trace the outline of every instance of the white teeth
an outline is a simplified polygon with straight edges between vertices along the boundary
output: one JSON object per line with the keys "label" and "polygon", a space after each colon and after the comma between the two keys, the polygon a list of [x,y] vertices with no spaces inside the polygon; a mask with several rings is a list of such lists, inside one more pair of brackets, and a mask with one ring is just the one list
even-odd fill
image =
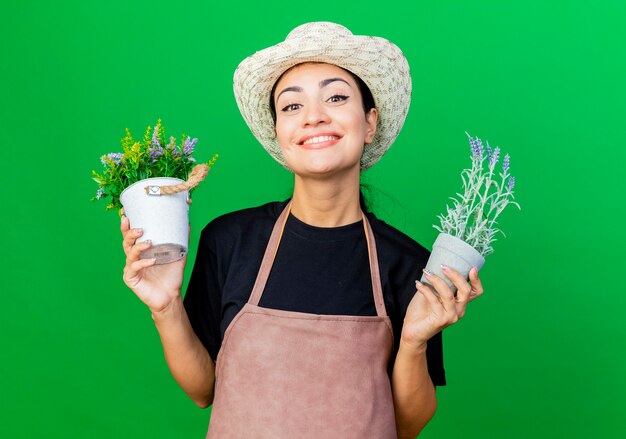
{"label": "white teeth", "polygon": [[320,143],[331,140],[335,140],[339,138],[336,136],[317,136],[319,137],[315,137],[307,139],[303,144],[307,144]]}

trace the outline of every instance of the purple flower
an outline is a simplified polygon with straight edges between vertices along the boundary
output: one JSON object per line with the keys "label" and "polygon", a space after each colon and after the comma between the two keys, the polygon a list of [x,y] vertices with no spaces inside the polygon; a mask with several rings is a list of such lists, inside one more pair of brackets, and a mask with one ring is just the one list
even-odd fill
{"label": "purple flower", "polygon": [[477,159],[480,160],[483,158],[483,154],[484,148],[482,142],[482,140],[477,137],[473,138],[468,134],[471,150],[473,159]]}
{"label": "purple flower", "polygon": [[151,146],[156,149],[161,147],[158,137],[158,126],[155,126],[153,132],[152,140],[151,142]]}
{"label": "purple flower", "polygon": [[115,164],[119,164],[123,157],[123,153],[111,153],[101,157],[101,161],[103,165],[107,165],[108,164],[107,159],[114,162]]}
{"label": "purple flower", "polygon": [[188,137],[184,140],[183,147],[183,153],[186,155],[190,155],[194,152],[194,148],[198,140],[197,138],[190,139],[192,138]]}
{"label": "purple flower", "polygon": [[102,198],[103,194],[103,189],[101,188],[99,188],[96,195],[96,199],[98,200]]}
{"label": "purple flower", "polygon": [[512,192],[515,185],[515,177],[513,176],[512,175],[509,179],[507,187],[509,192]]}
{"label": "purple flower", "polygon": [[497,163],[499,159],[500,151],[499,147],[496,147],[492,154],[489,154],[489,166],[492,167]]}
{"label": "purple flower", "polygon": [[153,163],[156,162],[157,158],[163,154],[163,148],[160,146],[156,147],[158,148],[151,149],[149,150],[150,152]]}
{"label": "purple flower", "polygon": [[503,171],[506,172],[509,170],[510,162],[510,158],[509,154],[507,154],[504,159],[503,166]]}
{"label": "purple flower", "polygon": [[108,158],[113,161],[117,164],[122,160],[123,156],[123,154],[121,153],[112,153],[107,155]]}

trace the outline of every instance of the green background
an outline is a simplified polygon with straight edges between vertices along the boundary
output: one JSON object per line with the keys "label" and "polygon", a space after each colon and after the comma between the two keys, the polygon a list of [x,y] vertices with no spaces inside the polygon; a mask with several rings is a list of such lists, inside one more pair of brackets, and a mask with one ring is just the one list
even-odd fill
{"label": "green background", "polygon": [[183,132],[199,138],[198,157],[204,161],[219,152],[221,158],[195,195],[191,213],[191,251],[187,271],[189,275],[201,228],[219,214],[290,196],[291,178],[256,142],[239,114],[232,92],[232,74],[238,63],[253,52],[283,40],[292,28],[306,21],[325,20],[343,23],[355,33],[386,37],[402,48],[411,66],[415,93],[404,130],[383,160],[362,178],[375,187],[375,212],[429,248],[437,233],[431,224],[460,185],[460,171],[470,163],[465,130],[510,154],[520,211],[511,206],[500,218],[507,237],[500,237],[481,274],[487,293],[471,305],[465,318],[444,332],[444,349],[448,387],[438,389],[439,409],[421,438],[625,437],[626,397],[624,239],[626,147],[623,130],[626,112],[625,7],[624,1],[477,1],[405,2],[343,1],[339,3],[244,1],[234,3],[93,1],[3,1],[0,31],[0,119],[2,210],[0,353],[0,438],[204,438],[210,411],[197,408],[170,377],[149,311],[122,282],[123,255],[117,215],[90,201],[96,190],[89,171],[100,168],[99,155],[117,151],[126,126],[138,137],[160,117],[169,133],[179,138]]}

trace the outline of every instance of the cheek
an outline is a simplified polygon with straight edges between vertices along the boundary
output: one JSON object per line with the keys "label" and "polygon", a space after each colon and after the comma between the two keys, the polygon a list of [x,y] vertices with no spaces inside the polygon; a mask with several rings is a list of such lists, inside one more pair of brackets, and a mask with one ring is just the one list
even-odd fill
{"label": "cheek", "polygon": [[275,132],[278,142],[281,146],[285,146],[289,143],[291,136],[289,126],[289,124],[281,120],[277,120],[275,127]]}

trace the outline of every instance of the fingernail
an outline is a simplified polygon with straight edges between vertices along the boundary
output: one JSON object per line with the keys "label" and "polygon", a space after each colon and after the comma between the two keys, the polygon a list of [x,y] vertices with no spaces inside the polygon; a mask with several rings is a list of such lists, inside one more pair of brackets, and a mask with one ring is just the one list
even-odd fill
{"label": "fingernail", "polygon": [[415,281],[416,287],[418,287],[418,288],[424,285],[423,284],[423,283],[418,280]]}
{"label": "fingernail", "polygon": [[442,264],[441,263],[441,267],[442,271],[447,272],[449,271],[449,269],[446,265]]}
{"label": "fingernail", "polygon": [[432,272],[429,270],[425,268],[424,267],[423,271],[427,278],[428,277],[432,275]]}
{"label": "fingernail", "polygon": [[151,240],[147,240],[143,242],[146,244],[151,245],[152,243],[152,241]]}

